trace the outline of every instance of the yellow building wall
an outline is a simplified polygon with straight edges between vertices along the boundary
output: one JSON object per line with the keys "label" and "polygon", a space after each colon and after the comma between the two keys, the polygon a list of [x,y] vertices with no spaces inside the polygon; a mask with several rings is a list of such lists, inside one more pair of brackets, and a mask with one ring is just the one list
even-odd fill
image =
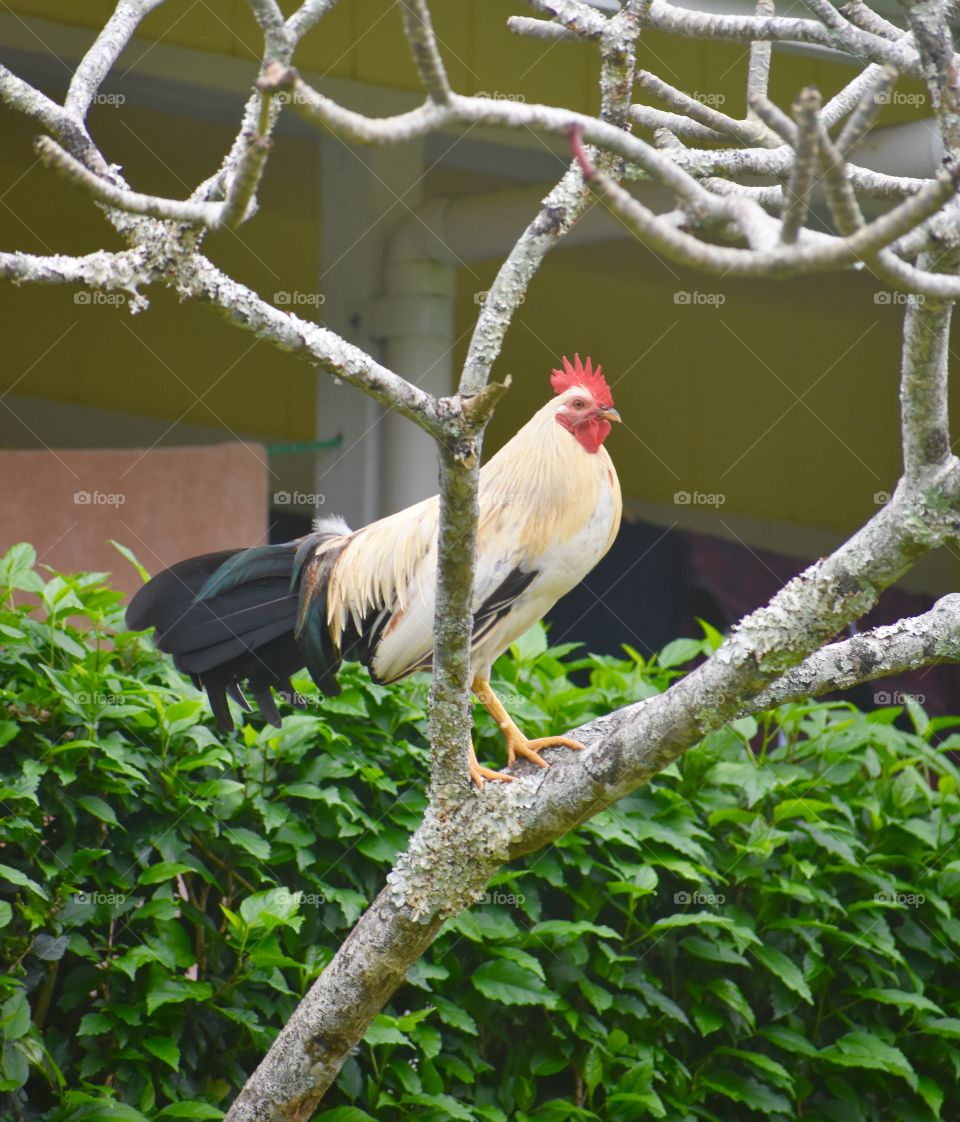
{"label": "yellow building wall", "polygon": [[[175,422],[212,426],[265,438],[310,439],[314,434],[315,375],[311,367],[227,323],[210,306],[179,302],[175,293],[155,286],[148,290],[149,310],[134,316],[107,304],[76,302],[103,297],[70,287],[15,287],[5,283],[0,299],[3,322],[14,328],[6,332],[0,391],[143,414]],[[317,159],[314,143],[286,136],[269,162],[263,186],[261,214],[236,232],[224,231],[208,236],[204,249],[221,267],[271,301],[277,290],[315,291],[319,273]],[[5,110],[2,117],[4,144],[0,146],[0,235],[4,248],[28,252],[81,254],[103,248],[123,249],[120,239],[86,196],[35,162],[30,148],[35,127]],[[91,133],[139,189],[182,198],[215,167],[233,137],[229,128],[124,106],[97,106],[91,116]]]}
{"label": "yellow building wall", "polygon": [[[556,251],[536,278],[494,373],[514,375],[515,385],[492,423],[488,452],[510,435],[545,398],[549,370],[560,354],[579,350],[603,362],[626,423],[610,440],[628,496],[669,505],[677,491],[723,494],[721,513],[845,531],[872,513],[874,493],[889,490],[898,471],[897,384],[902,304],[874,302],[880,286],[863,273],[783,281],[717,283],[659,263],[635,243]],[[207,307],[178,304],[174,294],[153,290],[150,311],[134,318],[108,307],[78,306],[70,289],[6,289],[2,293],[3,318],[8,325],[2,390],[288,439],[314,436],[313,370],[227,324]],[[520,39],[505,30],[505,21],[517,8],[510,0],[435,0],[433,6],[442,49],[457,89],[521,95],[592,111],[597,105],[597,55],[592,47]],[[279,136],[264,180],[261,213],[238,232],[208,237],[205,248],[224,268],[269,298],[279,289],[313,291],[324,264],[319,257],[319,170],[315,141]],[[77,253],[118,242],[84,197],[33,162],[30,125],[4,111],[0,152],[0,231],[4,248]],[[128,107],[97,106],[90,118],[94,137],[140,189],[179,196],[213,170],[232,138],[231,128]],[[418,88],[392,0],[342,0],[301,45],[296,61],[306,71],[411,90]],[[247,59],[255,70],[261,40],[244,0],[222,0],[206,5],[172,0],[144,22],[143,37]],[[741,114],[746,52],[736,47],[650,35],[640,41],[640,64],[693,92],[723,94],[727,111]],[[854,73],[849,67],[777,50],[773,93],[785,105],[803,84],[816,83],[828,97]],[[8,0],[12,10],[94,30],[114,8],[111,0]],[[477,310],[472,294],[489,286],[497,261],[461,270],[457,313],[458,361]],[[725,304],[673,302],[677,292],[724,295]],[[901,104],[887,112],[888,122],[911,112]]]}

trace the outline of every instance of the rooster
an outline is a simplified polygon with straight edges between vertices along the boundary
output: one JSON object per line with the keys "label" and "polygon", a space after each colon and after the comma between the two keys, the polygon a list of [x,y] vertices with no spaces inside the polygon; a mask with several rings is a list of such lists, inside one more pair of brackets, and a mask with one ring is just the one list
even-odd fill
{"label": "rooster", "polygon": [[[183,561],[159,573],[136,594],[126,612],[127,625],[135,631],[155,627],[157,648],[173,655],[175,666],[205,689],[220,729],[233,730],[228,695],[247,711],[251,708],[240,686],[246,682],[267,722],[281,725],[272,690],[301,705],[289,677],[305,665],[322,694],[338,694],[337,671],[343,659],[364,663],[377,683],[389,683],[431,666],[440,500],[435,496],[354,532],[338,517],[318,518],[312,533],[288,543],[206,554]],[[492,690],[488,681],[494,660],[592,570],[612,546],[623,514],[619,481],[604,443],[618,414],[600,367],[576,357],[551,374],[554,396],[481,468],[471,661],[472,689],[505,735],[509,767],[520,757],[548,767],[539,754],[551,746],[582,747],[562,735],[527,740]],[[512,780],[510,775],[481,766],[471,748],[468,773],[480,789],[486,780]]]}

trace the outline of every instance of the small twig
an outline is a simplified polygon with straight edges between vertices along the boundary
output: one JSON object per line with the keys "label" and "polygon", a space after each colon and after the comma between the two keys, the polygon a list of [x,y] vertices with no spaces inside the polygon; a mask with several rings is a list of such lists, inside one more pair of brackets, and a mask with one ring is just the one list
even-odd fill
{"label": "small twig", "polygon": [[899,76],[895,68],[886,66],[881,68],[864,92],[847,120],[836,141],[836,148],[845,158],[868,131],[881,111],[883,105]]}
{"label": "small twig", "polygon": [[739,121],[703,103],[674,87],[648,71],[639,70],[635,78],[644,88],[696,122],[714,130],[728,140],[735,140],[748,145],[776,146],[779,142],[757,121]]}
{"label": "small twig", "polygon": [[287,31],[291,42],[296,43],[336,4],[338,0],[304,0],[300,7],[287,21]]}
{"label": "small twig", "polygon": [[[587,183],[636,234],[643,242],[678,264],[699,268],[715,275],[753,276],[792,275],[843,268],[871,259],[894,240],[933,214],[956,190],[955,176],[943,171],[918,192],[873,222],[845,238],[820,238],[797,245],[782,245],[767,251],[741,250],[705,243],[683,231],[666,227],[655,214],[594,166],[583,145],[581,130],[571,129],[571,146]],[[914,270],[911,277],[913,291],[923,292],[930,274]],[[960,277],[943,278],[954,283],[951,290],[960,293]]]}
{"label": "small twig", "polygon": [[[746,94],[748,109],[748,119],[756,114],[750,107],[755,99],[767,97],[772,50],[772,43],[755,40],[750,45]],[[757,17],[773,16],[775,12],[775,0],[756,0],[754,12]]]}
{"label": "small twig", "polygon": [[65,111],[80,120],[84,118],[100,87],[120,55],[130,41],[143,18],[165,0],[119,0],[115,10],[77,67],[72,77],[64,103]]}
{"label": "small twig", "polygon": [[221,209],[221,204],[175,200],[142,194],[113,184],[90,171],[49,137],[39,136],[35,143],[35,149],[42,163],[88,193],[100,202],[130,214],[144,215],[160,219],[211,226],[216,226]]}
{"label": "small twig", "polygon": [[786,143],[795,148],[798,142],[796,124],[773,102],[763,95],[755,95],[750,102],[750,107],[769,129],[783,139]]}
{"label": "small twig", "polygon": [[895,42],[903,38],[905,30],[887,20],[865,4],[860,0],[849,0],[840,5],[839,10],[849,22],[863,30]]}
{"label": "small twig", "polygon": [[527,0],[528,4],[541,13],[552,18],[558,26],[572,33],[580,39],[598,39],[604,32],[607,20],[599,11],[580,0]]}
{"label": "small twig", "polygon": [[811,86],[802,91],[794,103],[793,114],[797,136],[794,162],[785,192],[785,201],[781,234],[781,241],[785,246],[794,244],[806,220],[811,195],[816,179],[818,148],[818,114],[821,102],[819,92]]}
{"label": "small twig", "polygon": [[248,216],[248,211],[255,196],[261,180],[264,167],[272,145],[271,139],[267,136],[257,136],[250,139],[249,145],[241,157],[223,204],[219,207],[214,224],[218,226],[235,227],[241,224]]}
{"label": "small twig", "polygon": [[877,63],[890,63],[905,73],[919,75],[920,67],[916,52],[905,42],[893,43],[848,25],[841,31],[835,31],[818,21],[793,17],[716,14],[678,6],[666,0],[652,0],[641,15],[645,26],[652,26],[683,37],[743,43],[758,41],[811,43],[836,49],[838,46],[848,54]]}
{"label": "small twig", "polygon": [[550,41],[564,40],[574,42],[581,38],[578,34],[552,21],[522,16],[510,16],[507,20],[507,28],[512,32],[521,36]]}
{"label": "small twig", "polygon": [[673,133],[686,139],[703,141],[713,143],[731,143],[731,137],[699,123],[682,114],[672,113],[642,104],[633,104],[629,111],[630,119],[641,126],[654,131],[661,128],[669,129]]}
{"label": "small twig", "polygon": [[406,37],[422,82],[431,100],[439,104],[446,104],[450,101],[451,90],[443,62],[439,52],[428,6],[426,0],[401,0],[401,12]]}
{"label": "small twig", "polygon": [[818,119],[817,125],[818,133],[819,169],[829,208],[839,232],[844,236],[854,233],[864,225],[863,215],[847,173],[846,161]]}

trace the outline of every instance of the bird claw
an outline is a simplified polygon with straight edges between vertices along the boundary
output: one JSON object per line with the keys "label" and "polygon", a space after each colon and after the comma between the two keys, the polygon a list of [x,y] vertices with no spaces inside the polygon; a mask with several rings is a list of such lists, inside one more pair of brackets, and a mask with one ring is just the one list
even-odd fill
{"label": "bird claw", "polygon": [[485,780],[508,782],[514,781],[515,777],[486,767],[478,763],[474,750],[471,748],[468,765],[470,778],[477,787],[479,792],[483,790]]}
{"label": "bird claw", "polygon": [[508,754],[508,766],[512,766],[518,757],[529,760],[543,768],[551,766],[540,757],[539,753],[548,748],[557,747],[566,747],[573,750],[581,750],[584,746],[580,743],[570,738],[562,736],[553,736],[529,740],[525,737],[510,737],[507,742]]}

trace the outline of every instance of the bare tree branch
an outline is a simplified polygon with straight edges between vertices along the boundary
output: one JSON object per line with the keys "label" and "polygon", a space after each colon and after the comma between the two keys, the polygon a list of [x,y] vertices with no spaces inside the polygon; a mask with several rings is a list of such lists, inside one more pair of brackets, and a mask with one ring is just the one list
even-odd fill
{"label": "bare tree branch", "polygon": [[754,713],[788,703],[848,688],[858,684],[926,667],[939,661],[960,662],[960,595],[952,594],[939,599],[931,610],[920,616],[906,619],[821,648],[766,689],[751,699],[745,711]]}
{"label": "bare tree branch", "polygon": [[431,100],[439,104],[447,104],[450,99],[451,90],[443,62],[438,49],[430,15],[426,0],[401,0],[401,10],[406,36],[423,84]]}
{"label": "bare tree branch", "polygon": [[785,245],[795,244],[799,233],[805,223],[818,166],[818,115],[820,107],[819,91],[809,88],[801,92],[793,107],[793,115],[796,126],[795,157],[786,190],[786,199],[781,230],[781,243]]}
{"label": "bare tree branch", "polygon": [[[946,381],[951,302],[960,296],[960,251],[942,252],[960,241],[958,69],[942,0],[908,0],[910,32],[901,31],[856,0],[837,10],[826,0],[810,0],[818,20],[775,16],[772,0],[758,0],[754,15],[724,15],[681,8],[665,0],[628,0],[610,17],[580,0],[531,0],[542,19],[511,19],[515,32],[598,47],[601,59],[600,118],[558,107],[461,96],[451,89],[425,0],[400,0],[404,29],[428,98],[418,109],[386,119],[369,119],[310,88],[290,68],[298,42],[332,6],[331,0],[307,0],[286,20],[277,0],[247,0],[265,38],[261,76],[219,170],[183,201],[138,194],[109,166],[84,129],[83,117],[139,23],[161,0],[122,0],[75,74],[63,108],[0,66],[0,99],[53,135],[37,142],[42,160],[99,201],[130,248],[75,257],[0,253],[0,275],[16,283],[75,284],[130,291],[136,311],[146,306],[143,288],[164,283],[185,299],[202,300],[239,327],[333,374],[415,421],[437,440],[441,470],[441,515],[431,721],[432,765],[429,810],[381,892],[302,1003],[227,1115],[230,1122],[306,1118],[370,1022],[448,917],[469,905],[502,862],[537,849],[644,782],[709,731],[738,715],[832,687],[959,655],[960,597],[947,597],[925,616],[825,647],[923,554],[960,534],[960,467],[950,451]],[[908,304],[901,370],[903,475],[890,502],[834,553],[814,564],[738,625],[713,656],[666,692],[575,730],[586,751],[553,750],[549,771],[518,766],[513,783],[468,792],[464,780],[470,725],[468,694],[478,471],[484,426],[505,387],[489,381],[511,320],[545,255],[598,197],[661,256],[714,275],[773,277],[863,267],[913,296]],[[396,144],[443,129],[480,124],[570,137],[575,157],[502,265],[478,318],[455,397],[428,395],[325,328],[274,307],[212,264],[198,249],[204,230],[250,218],[283,92],[297,113],[353,143]],[[639,80],[672,110],[630,104],[635,77],[634,47],[642,27],[749,46],[748,118],[738,121],[645,71]],[[877,174],[847,161],[900,73],[925,77],[936,105],[950,169],[932,180]],[[801,92],[793,121],[766,99],[773,42],[817,44],[869,63],[821,109],[814,89]],[[651,179],[673,196],[666,213],[655,213],[619,185],[627,177]],[[804,228],[811,193],[822,182],[838,234]],[[867,224],[859,196],[891,200],[895,205]],[[656,130],[657,148],[629,131],[630,120]],[[737,182],[755,175],[775,180],[774,186]],[[681,138],[725,148],[691,149]],[[847,118],[836,142],[828,133]]]}
{"label": "bare tree branch", "polygon": [[142,19],[165,0],[119,0],[116,9],[78,66],[72,77],[64,105],[66,112],[82,120],[112,67],[135,33]]}

